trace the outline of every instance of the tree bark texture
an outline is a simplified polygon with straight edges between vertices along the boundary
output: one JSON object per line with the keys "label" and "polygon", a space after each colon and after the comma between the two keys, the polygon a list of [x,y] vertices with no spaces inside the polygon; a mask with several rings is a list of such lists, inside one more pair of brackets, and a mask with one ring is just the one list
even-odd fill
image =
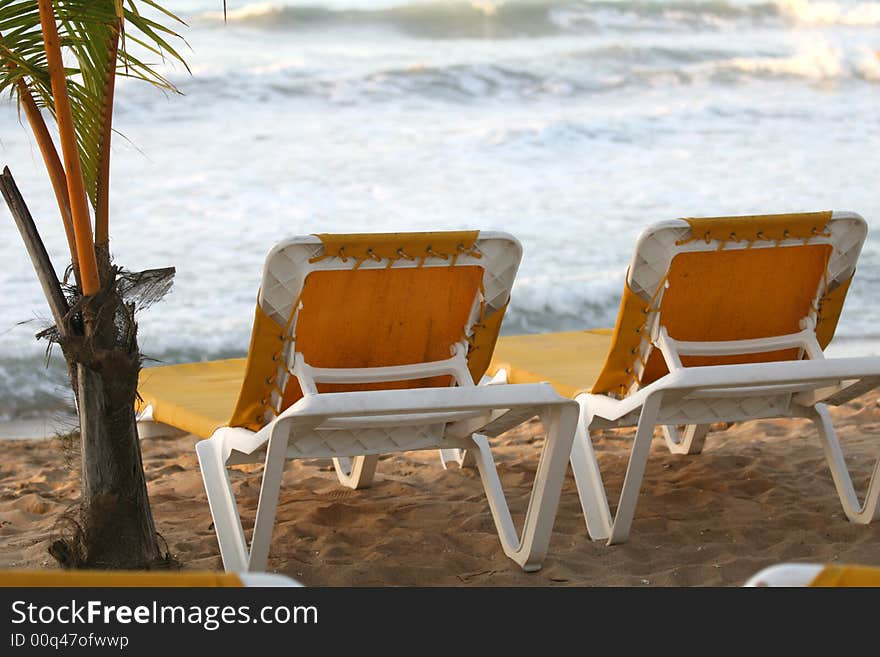
{"label": "tree bark texture", "polygon": [[[51,310],[77,402],[81,434],[82,492],[78,514],[72,520],[76,530],[54,544],[50,552],[67,567],[116,568],[147,568],[161,565],[166,561],[160,549],[149,503],[134,410],[140,361],[133,307],[127,306],[115,287],[115,273],[99,293],[93,296],[76,299],[72,306],[68,303],[32,217],[7,167],[0,177],[0,188],[21,234]],[[87,324],[93,329],[90,335],[83,335],[82,327]]]}

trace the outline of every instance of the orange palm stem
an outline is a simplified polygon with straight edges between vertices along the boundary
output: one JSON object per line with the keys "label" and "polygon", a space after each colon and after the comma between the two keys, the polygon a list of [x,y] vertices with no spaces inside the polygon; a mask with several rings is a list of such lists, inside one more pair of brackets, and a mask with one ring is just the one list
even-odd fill
{"label": "orange palm stem", "polygon": [[79,285],[79,276],[75,234],[73,228],[65,172],[63,166],[44,120],[24,80],[18,80],[18,92],[19,100],[25,112],[43,158],[53,188],[61,215],[70,251],[74,275]]}
{"label": "orange palm stem", "polygon": [[89,297],[101,290],[94,245],[92,237],[91,221],[77,146],[77,142],[63,64],[53,5],[51,0],[38,0],[38,4],[49,71],[66,174],[67,187],[77,254],[80,270],[82,295]]}

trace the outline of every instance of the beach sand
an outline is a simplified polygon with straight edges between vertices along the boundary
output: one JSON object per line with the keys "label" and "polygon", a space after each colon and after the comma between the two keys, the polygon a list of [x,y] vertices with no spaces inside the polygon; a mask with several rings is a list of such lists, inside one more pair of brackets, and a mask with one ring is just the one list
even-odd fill
{"label": "beach sand", "polygon": [[[763,420],[712,431],[700,456],[669,455],[659,435],[655,437],[630,541],[610,548],[587,538],[571,473],[567,477],[548,555],[542,571],[527,574],[503,555],[476,470],[443,470],[434,451],[383,457],[373,487],[359,492],[341,488],[328,461],[291,462],[286,470],[268,570],[288,574],[307,585],[352,586],[419,585],[535,586],[558,585],[602,586],[739,585],[761,568],[782,561],[858,563],[880,566],[880,522],[864,527],[845,520],[815,432],[806,421]],[[79,488],[75,457],[72,462],[56,440],[0,440],[0,568],[55,568],[47,549],[56,518],[77,499]],[[187,569],[222,569],[219,553],[194,450],[195,437],[143,439],[144,461],[156,523],[173,556]],[[875,394],[832,411],[858,489],[863,491],[880,451],[880,395]],[[524,512],[543,438],[536,422],[497,439],[496,460],[515,515]],[[625,472],[632,431],[602,433],[594,442],[613,505]],[[259,491],[262,466],[238,466],[231,474],[249,533]]]}

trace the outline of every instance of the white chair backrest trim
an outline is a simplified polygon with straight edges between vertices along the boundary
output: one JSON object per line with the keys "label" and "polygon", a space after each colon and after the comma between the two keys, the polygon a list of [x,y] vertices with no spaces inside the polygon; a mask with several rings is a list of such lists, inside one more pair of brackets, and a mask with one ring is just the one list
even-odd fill
{"label": "white chair backrest trim", "polygon": [[[308,261],[323,254],[322,240],[315,236],[300,236],[278,243],[268,254],[265,263],[259,298],[259,302],[266,314],[283,326],[291,314],[293,304],[302,290],[306,278],[312,271],[337,270],[348,270],[352,268],[351,262],[344,262],[339,258],[333,257],[314,262]],[[507,302],[521,260],[522,248],[519,242],[510,234],[494,231],[481,231],[475,245],[477,251],[483,256],[478,258],[468,255],[460,255],[455,265],[475,265],[484,268],[483,286],[487,307],[493,312],[503,307]],[[368,260],[360,264],[360,269],[385,269],[388,263]],[[417,262],[402,259],[394,262],[393,268],[414,268],[420,266]],[[423,267],[450,267],[449,262],[431,259],[424,263]]]}
{"label": "white chair backrest trim", "polygon": [[[646,300],[650,300],[667,273],[675,256],[682,253],[718,250],[721,242],[717,239],[682,242],[690,236],[690,224],[681,219],[657,222],[640,235],[627,275],[627,283],[634,292]],[[867,224],[861,216],[852,212],[837,212],[833,212],[828,225],[830,236],[817,236],[811,239],[809,244],[831,244],[832,252],[828,265],[828,279],[830,289],[846,280],[852,275],[867,233]],[[724,250],[771,248],[778,246],[795,246],[804,244],[803,239],[790,239],[778,243],[774,240],[747,242],[728,242],[724,244]]]}

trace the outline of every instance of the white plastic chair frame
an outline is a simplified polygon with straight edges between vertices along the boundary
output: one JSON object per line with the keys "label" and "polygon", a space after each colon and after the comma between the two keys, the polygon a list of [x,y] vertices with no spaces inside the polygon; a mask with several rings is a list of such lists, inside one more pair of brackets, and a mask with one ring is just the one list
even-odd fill
{"label": "white plastic chair frame", "polygon": [[[473,450],[504,552],[527,571],[540,569],[549,542],[578,416],[577,405],[558,396],[549,385],[528,384],[479,388],[429,388],[405,390],[309,394],[281,414],[275,421],[256,434],[241,428],[223,428],[196,446],[225,570],[265,570],[285,459],[334,457],[340,455],[375,454],[393,451],[454,447]],[[521,535],[517,535],[485,435],[496,436],[537,415],[541,418],[547,433]],[[252,455],[265,464],[252,541],[248,548],[226,468],[230,464],[250,461]],[[389,440],[389,430],[402,429]],[[341,445],[340,434],[349,434]]]}
{"label": "white plastic chair frame", "polygon": [[[475,459],[504,552],[526,571],[540,569],[548,546],[578,417],[577,403],[561,397],[548,385],[474,386],[466,365],[467,344],[463,341],[454,347],[450,358],[442,361],[390,367],[332,369],[309,366],[291,342],[284,355],[305,396],[255,432],[243,428],[223,427],[196,447],[225,570],[230,571],[262,571],[266,567],[285,460],[299,458],[333,458],[341,482],[354,488],[371,481],[378,454],[422,449],[469,450]],[[521,535],[517,534],[500,482],[486,436],[496,436],[538,415],[547,433]],[[308,262],[322,251],[319,239],[303,236],[276,246],[267,257],[260,300],[269,314],[283,319],[295,310],[292,306],[310,270],[346,268],[334,258]],[[514,238],[502,233],[482,233],[477,243],[483,258],[460,257],[457,264],[476,264],[484,268],[484,302],[495,309],[506,303],[522,250]],[[262,461],[265,465],[253,534],[248,548],[227,470],[227,465]],[[316,383],[369,383],[420,379],[438,375],[451,375],[459,387],[330,393],[318,393]],[[475,300],[466,334],[479,314],[479,298]],[[381,262],[363,262],[362,269],[387,266]],[[288,382],[283,370],[279,368],[283,388]],[[416,266],[407,261],[393,266]]]}
{"label": "white plastic chair frame", "polygon": [[[318,394],[317,383],[346,384],[390,382],[418,379],[428,377],[447,375],[451,377],[453,385],[461,387],[475,386],[468,368],[466,357],[467,353],[466,343],[462,342],[454,346],[454,355],[446,360],[414,365],[383,367],[363,369],[318,368],[307,365],[301,353],[295,353],[293,371],[300,383],[303,394]],[[363,455],[353,458],[339,456],[333,458],[334,467],[337,477],[341,484],[349,488],[358,489],[369,487],[372,483],[378,462],[378,455]],[[465,460],[459,456],[462,450],[440,449],[440,458],[445,469],[447,460],[455,460],[462,466]]]}
{"label": "white plastic chair frame", "polygon": [[824,564],[783,563],[770,566],[763,569],[751,577],[743,586],[748,588],[759,587],[808,587],[824,569]]}
{"label": "white plastic chair frame", "polygon": [[[850,400],[880,386],[880,357],[826,359],[815,336],[815,313],[801,320],[802,331],[791,335],[721,342],[682,342],[670,338],[656,309],[648,316],[649,338],[642,341],[641,362],[646,362],[651,349],[660,348],[670,373],[641,389],[635,383],[623,400],[596,394],[579,394],[580,417],[572,451],[571,462],[589,535],[595,540],[606,539],[609,545],[624,542],[629,536],[655,426],[663,426],[666,445],[675,454],[699,454],[710,423],[780,417],[810,418],[816,428],[844,511],[851,521],[865,525],[877,517],[880,494],[880,460],[875,466],[863,503],[859,502],[826,406]],[[674,256],[680,252],[719,249],[718,242],[693,241],[682,244],[690,229],[686,221],[663,222],[645,231],[639,241],[627,279],[633,291],[644,290],[649,298],[663,281]],[[637,426],[616,514],[612,515],[589,433],[598,429]],[[867,231],[863,218],[853,213],[835,212],[829,225],[831,236],[812,239],[811,244],[832,244],[827,277],[829,284],[850,278]],[[728,355],[766,352],[798,346],[808,360],[683,368],[680,355]],[[776,242],[754,242],[748,248],[770,248]],[[781,241],[782,245],[803,244],[803,240]],[[746,248],[732,243],[725,248]]]}
{"label": "white plastic chair frame", "polygon": [[[863,503],[859,501],[850,477],[825,403],[815,402],[815,393],[824,389],[838,389],[826,402],[838,404],[858,396],[864,387],[876,388],[880,383],[880,358],[873,357],[698,367],[677,370],[623,400],[596,395],[582,395],[577,398],[581,413],[572,453],[572,466],[589,535],[595,540],[606,539],[609,545],[623,542],[628,538],[645,469],[655,425],[708,424],[718,421],[740,421],[777,417],[799,417],[810,419],[816,426],[835,485],[846,515],[853,522],[865,524],[876,518],[880,491],[880,463],[876,466]],[[637,427],[616,515],[612,516],[590,438],[590,431],[625,426]]]}

